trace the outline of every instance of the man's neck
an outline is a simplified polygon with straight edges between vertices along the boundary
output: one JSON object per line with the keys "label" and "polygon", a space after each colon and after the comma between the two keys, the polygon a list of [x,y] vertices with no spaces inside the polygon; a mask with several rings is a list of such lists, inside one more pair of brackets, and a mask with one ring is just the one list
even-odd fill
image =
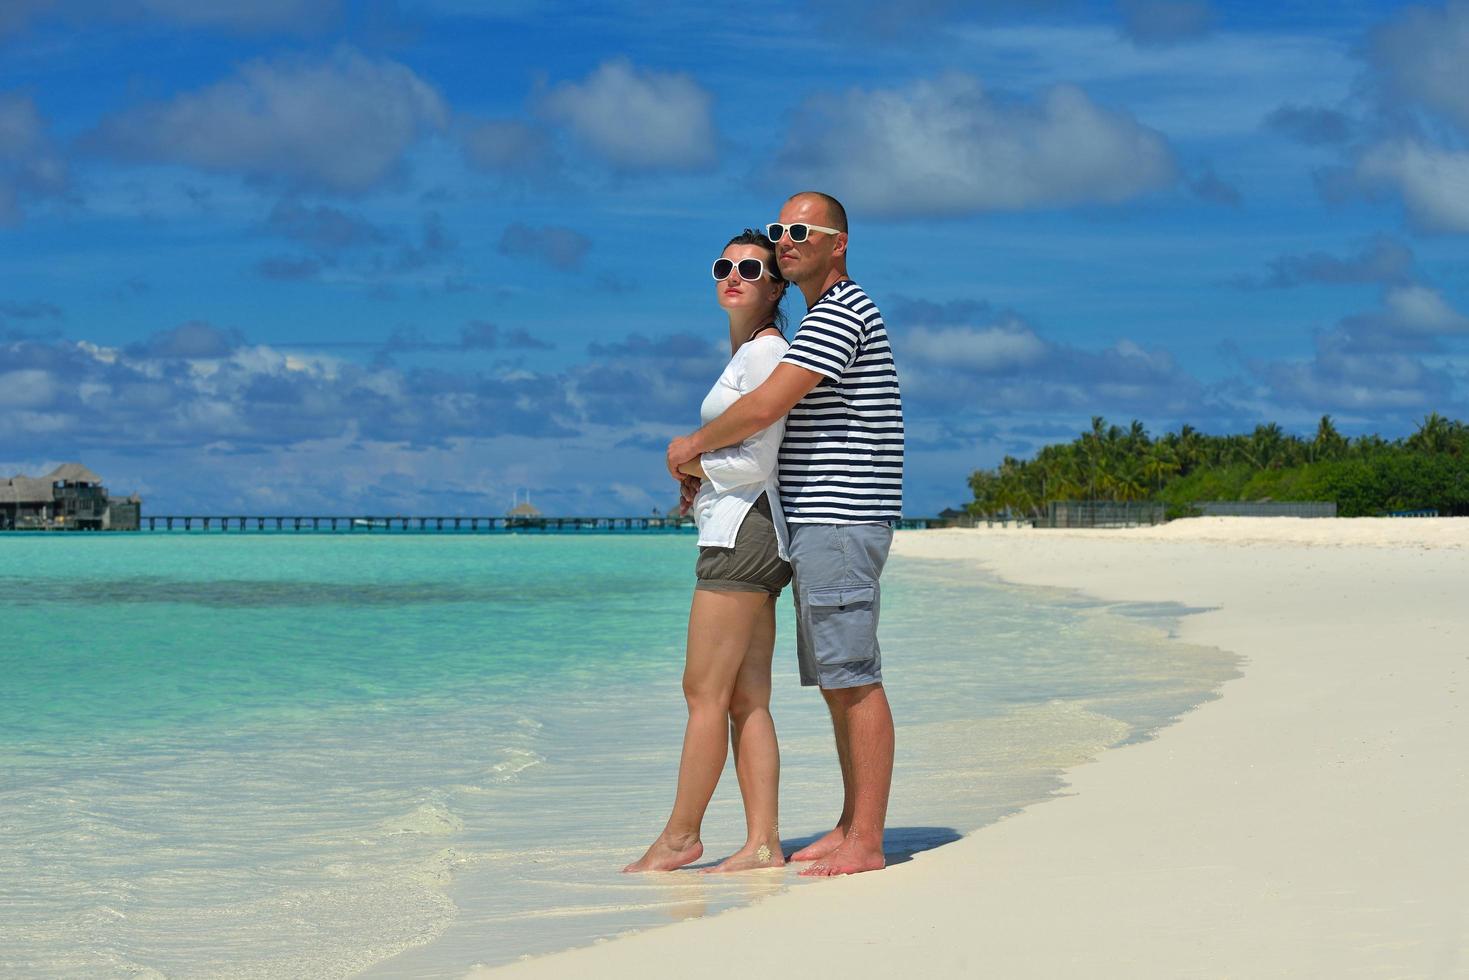
{"label": "man's neck", "polygon": [[825,277],[819,280],[815,279],[798,283],[809,309],[835,284],[848,278],[847,270],[840,266],[829,270]]}

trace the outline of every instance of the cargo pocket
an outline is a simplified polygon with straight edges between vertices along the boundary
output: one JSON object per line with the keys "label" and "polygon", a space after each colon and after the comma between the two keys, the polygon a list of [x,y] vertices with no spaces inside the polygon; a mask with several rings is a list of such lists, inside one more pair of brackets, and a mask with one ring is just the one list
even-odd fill
{"label": "cargo pocket", "polygon": [[816,661],[823,666],[869,661],[876,657],[876,623],[878,598],[877,587],[871,583],[809,590],[806,594],[805,601],[810,619],[813,650]]}

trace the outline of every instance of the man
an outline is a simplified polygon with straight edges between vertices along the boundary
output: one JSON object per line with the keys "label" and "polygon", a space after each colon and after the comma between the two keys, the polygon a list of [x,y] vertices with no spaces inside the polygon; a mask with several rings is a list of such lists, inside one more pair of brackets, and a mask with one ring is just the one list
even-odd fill
{"label": "man", "polygon": [[787,352],[767,381],[695,433],[672,441],[666,454],[670,472],[678,480],[677,466],[703,453],[734,444],[786,415],[787,423],[779,459],[780,494],[789,529],[798,625],[797,648],[803,686],[819,685],[831,714],[844,788],[843,810],[835,828],[791,858],[814,863],[801,874],[827,876],[881,869],[885,864],[882,842],[893,765],[894,725],[883,687],[878,641],[879,579],[901,509],[903,426],[898,381],[884,324],[878,309],[846,272],[847,220],[842,204],[826,194],[805,191],[788,199],[770,230],[781,274],[800,288],[809,308]]}

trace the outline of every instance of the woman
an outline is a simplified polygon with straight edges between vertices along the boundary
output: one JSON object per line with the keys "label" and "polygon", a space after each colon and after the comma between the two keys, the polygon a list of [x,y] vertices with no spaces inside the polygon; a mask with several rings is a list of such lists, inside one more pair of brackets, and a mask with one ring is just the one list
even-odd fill
{"label": "woman", "polygon": [[[696,861],[702,856],[701,822],[725,764],[731,742],[747,821],[747,840],[740,850],[710,870],[722,872],[778,867],[785,863],[777,830],[779,758],[775,729],[769,711],[776,598],[791,578],[776,480],[776,463],[784,427],[783,420],[738,444],[686,463],[683,472],[702,481],[692,505],[700,532],[695,590],[690,615],[683,686],[689,712],[674,806],[666,826],[641,859],[623,868],[626,872],[669,871]],[[787,285],[778,273],[773,246],[763,234],[748,229],[731,240],[713,266],[717,302],[728,313],[731,359],[701,406],[702,420],[709,422],[768,377],[786,349],[779,306]]]}

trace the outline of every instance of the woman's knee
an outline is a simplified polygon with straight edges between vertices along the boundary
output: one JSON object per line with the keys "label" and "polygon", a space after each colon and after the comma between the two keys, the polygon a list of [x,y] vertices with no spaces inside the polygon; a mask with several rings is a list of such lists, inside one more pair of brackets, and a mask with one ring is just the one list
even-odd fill
{"label": "woman's knee", "polygon": [[733,694],[728,686],[686,677],[683,683],[683,693],[690,709],[700,709],[729,710]]}
{"label": "woman's knee", "polygon": [[758,711],[769,711],[770,689],[765,687],[737,686],[730,696],[729,710],[732,720],[741,721]]}

